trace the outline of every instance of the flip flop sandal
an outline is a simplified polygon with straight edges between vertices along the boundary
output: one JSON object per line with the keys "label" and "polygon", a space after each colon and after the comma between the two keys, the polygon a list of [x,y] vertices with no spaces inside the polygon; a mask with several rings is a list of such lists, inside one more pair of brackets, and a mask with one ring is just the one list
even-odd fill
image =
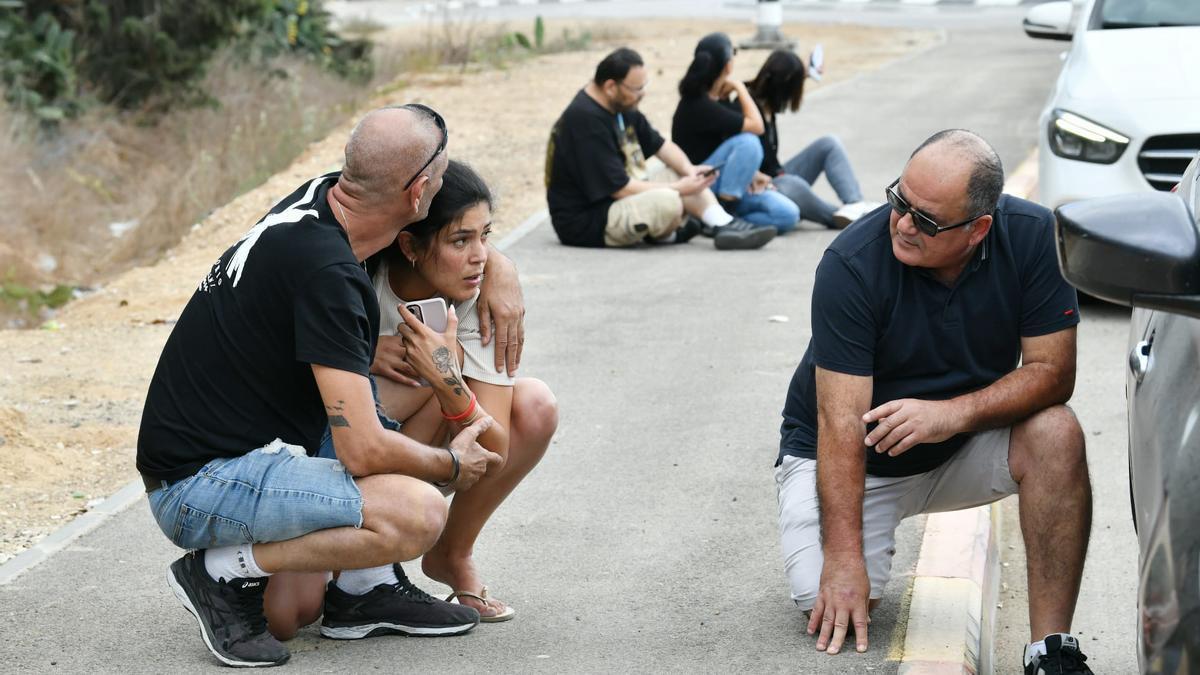
{"label": "flip flop sandal", "polygon": [[[446,603],[461,598],[470,598],[479,601],[486,607],[493,607],[493,602],[499,602],[488,599],[488,591],[485,585],[478,594],[466,591],[456,591],[448,595],[445,599]],[[481,612],[480,619],[481,623],[493,623],[509,621],[515,616],[515,609],[510,606],[506,606],[502,612],[496,614],[484,616]]]}

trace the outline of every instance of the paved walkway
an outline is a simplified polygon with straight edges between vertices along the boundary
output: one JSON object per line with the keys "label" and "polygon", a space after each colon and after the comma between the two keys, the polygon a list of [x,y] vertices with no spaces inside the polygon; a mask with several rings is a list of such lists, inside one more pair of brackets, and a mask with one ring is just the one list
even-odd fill
{"label": "paved walkway", "polygon": [[[546,379],[560,396],[562,429],[544,463],[501,511],[480,542],[479,558],[493,591],[520,612],[511,624],[484,626],[462,638],[427,640],[384,638],[354,644],[320,640],[311,629],[293,643],[293,671],[356,671],[391,667],[438,672],[485,669],[504,672],[701,671],[896,672],[894,644],[902,640],[903,599],[915,557],[920,521],[901,526],[893,580],[871,627],[872,648],[868,654],[830,657],[816,653],[787,597],[777,544],[771,471],[783,392],[807,341],[812,269],[833,233],[812,227],[779,239],[762,251],[720,253],[703,239],[684,246],[628,251],[564,249],[543,226],[510,249],[526,284],[529,341],[524,373]],[[151,672],[218,668],[197,637],[194,620],[172,598],[163,579],[165,567],[177,554],[153,526],[143,500],[0,590],[0,671]],[[829,130],[842,134],[870,196],[895,177],[912,147],[934,129],[952,125],[973,127],[995,142],[1008,166],[1015,166],[1030,147],[1034,117],[1050,81],[1028,73],[1053,71],[1056,48],[1021,41],[1016,28],[952,33],[947,44],[854,81],[812,92],[801,114],[787,118],[781,133],[788,151]]]}

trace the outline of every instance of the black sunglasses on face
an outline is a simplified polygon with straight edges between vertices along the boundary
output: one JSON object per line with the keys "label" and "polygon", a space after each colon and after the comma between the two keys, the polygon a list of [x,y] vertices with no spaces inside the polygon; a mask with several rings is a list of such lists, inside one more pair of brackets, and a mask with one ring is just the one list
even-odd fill
{"label": "black sunglasses on face", "polygon": [[440,154],[445,150],[448,140],[448,131],[444,120],[440,114],[428,106],[416,103],[412,103],[399,106],[407,109],[421,112],[430,116],[433,120],[436,126],[441,132],[441,139],[437,148],[431,157],[423,165],[418,171],[404,186],[403,190],[408,190],[411,186]]}
{"label": "black sunglasses on face", "polygon": [[914,208],[900,195],[898,188],[899,178],[886,188],[886,197],[889,205],[899,216],[910,215],[915,226],[924,234],[930,237],[934,237],[940,232],[957,228],[967,225],[987,214],[980,214],[958,223],[946,226],[941,226],[932,218]]}

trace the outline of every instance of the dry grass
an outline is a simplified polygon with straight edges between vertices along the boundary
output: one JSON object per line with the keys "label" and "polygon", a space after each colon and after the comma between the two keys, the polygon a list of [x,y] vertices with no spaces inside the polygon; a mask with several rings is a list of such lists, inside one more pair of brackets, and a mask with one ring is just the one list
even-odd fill
{"label": "dry grass", "polygon": [[[311,143],[322,138],[382,90],[404,86],[398,76],[436,69],[447,64],[487,63],[492,66],[523,58],[527,54],[504,46],[505,27],[469,20],[446,19],[402,40],[383,41],[376,50],[375,80],[368,86],[347,82],[302,61],[278,63],[274,73],[243,67],[229,54],[215,59],[204,84],[217,106],[177,110],[152,124],[140,116],[97,107],[55,135],[39,134],[36,127],[0,108],[0,155],[8,159],[0,168],[0,201],[5,204],[5,216],[0,219],[0,326],[19,327],[39,324],[53,312],[34,313],[5,299],[4,283],[52,289],[54,285],[89,286],[100,284],[126,268],[155,261],[205,215],[287,166]],[[567,43],[560,37],[547,41],[548,51],[564,49]],[[371,33],[375,26],[356,26],[359,34]]]}

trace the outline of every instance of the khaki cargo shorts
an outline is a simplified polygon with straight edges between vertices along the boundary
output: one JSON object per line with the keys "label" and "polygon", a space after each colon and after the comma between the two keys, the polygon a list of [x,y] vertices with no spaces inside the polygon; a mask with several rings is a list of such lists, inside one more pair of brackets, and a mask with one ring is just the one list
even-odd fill
{"label": "khaki cargo shorts", "polygon": [[611,247],[625,247],[642,243],[646,238],[659,239],[674,232],[683,221],[683,206],[679,193],[668,187],[649,190],[617,200],[609,207],[605,232],[605,245]]}
{"label": "khaki cargo shorts", "polygon": [[[926,473],[901,477],[866,476],[863,510],[863,551],[871,588],[870,599],[879,599],[889,578],[895,547],[895,530],[902,519],[919,514],[959,510],[993,502],[1017,492],[1018,486],[1011,474],[1008,462],[1010,428],[978,432],[944,464]],[[791,597],[802,611],[811,611],[817,596],[823,564],[816,480],[816,460],[786,455],[775,471],[779,509],[779,524],[784,565],[791,588]]]}

